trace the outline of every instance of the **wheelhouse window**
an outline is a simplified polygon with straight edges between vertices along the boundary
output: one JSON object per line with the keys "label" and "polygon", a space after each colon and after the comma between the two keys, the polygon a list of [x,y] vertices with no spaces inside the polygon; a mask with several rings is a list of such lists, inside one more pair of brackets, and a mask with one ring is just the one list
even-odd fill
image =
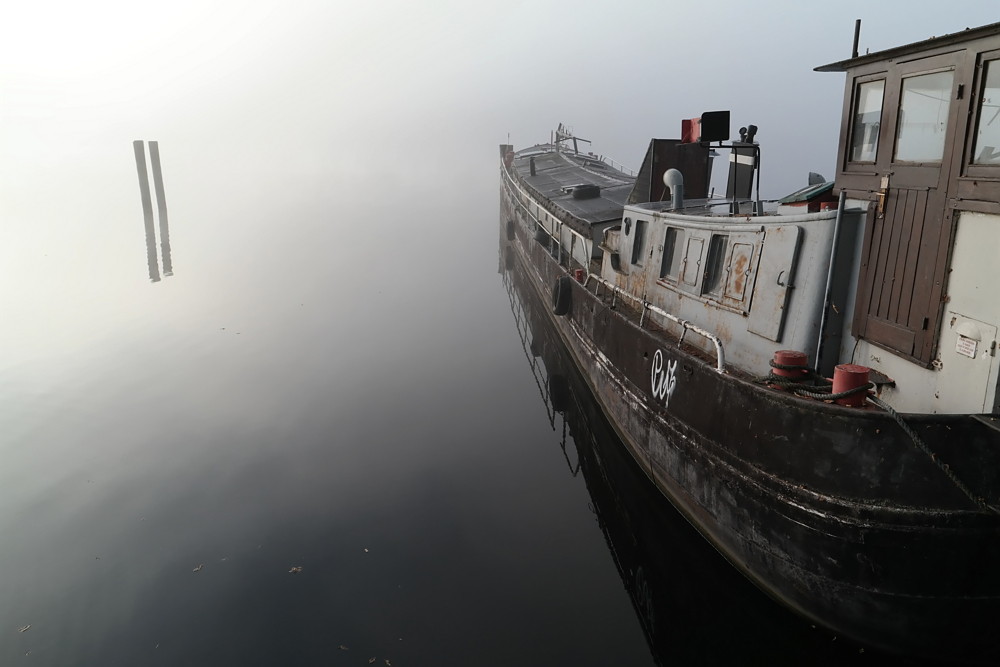
{"label": "wheelhouse window", "polygon": [[953,69],[910,77],[903,79],[895,148],[895,160],[907,162],[940,162],[943,155],[947,131],[954,75]]}
{"label": "wheelhouse window", "polygon": [[978,125],[975,136],[974,156],[973,163],[991,165],[1000,164],[1000,60],[988,61],[985,67],[986,73],[978,105]]}
{"label": "wheelhouse window", "polygon": [[879,135],[881,125],[882,111],[885,83],[884,79],[858,84],[856,91],[856,102],[854,113],[852,131],[852,141],[850,149],[850,162],[874,162],[877,154]]}
{"label": "wheelhouse window", "polygon": [[703,294],[719,294],[724,284],[723,277],[725,256],[729,238],[725,235],[719,235],[717,234],[712,236],[709,246],[705,275],[702,291]]}
{"label": "wheelhouse window", "polygon": [[635,220],[635,230],[632,242],[632,250],[631,263],[637,265],[641,263],[646,230],[647,225],[647,221],[639,220]]}
{"label": "wheelhouse window", "polygon": [[683,230],[673,227],[667,227],[666,229],[661,262],[660,275],[660,279],[677,279],[680,271],[681,263],[681,248],[683,248],[684,238],[684,234]]}

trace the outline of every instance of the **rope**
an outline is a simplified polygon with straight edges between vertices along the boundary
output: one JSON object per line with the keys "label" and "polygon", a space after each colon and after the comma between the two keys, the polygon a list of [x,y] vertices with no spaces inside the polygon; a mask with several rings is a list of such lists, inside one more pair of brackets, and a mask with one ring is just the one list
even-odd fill
{"label": "rope", "polygon": [[874,405],[882,409],[888,413],[912,441],[914,445],[924,453],[949,479],[960,491],[982,509],[990,511],[996,514],[1000,514],[1000,508],[989,504],[985,498],[976,495],[961,481],[948,464],[938,459],[937,455],[927,446],[919,436],[903,419],[901,415],[888,404],[875,396],[869,396],[868,400]]}
{"label": "rope", "polygon": [[769,363],[772,368],[789,371],[802,371],[801,378],[792,378],[777,375],[772,371],[768,375],[754,378],[753,382],[767,384],[789,390],[795,394],[821,400],[834,400],[868,391],[875,386],[871,384],[858,387],[842,392],[832,393],[832,382],[826,378],[804,365],[797,365],[781,364],[771,360]]}

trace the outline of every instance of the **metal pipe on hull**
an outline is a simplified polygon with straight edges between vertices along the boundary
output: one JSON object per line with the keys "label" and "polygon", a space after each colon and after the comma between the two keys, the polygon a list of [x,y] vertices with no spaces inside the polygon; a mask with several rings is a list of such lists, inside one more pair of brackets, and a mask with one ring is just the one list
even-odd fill
{"label": "metal pipe on hull", "polygon": [[820,372],[821,361],[823,356],[825,333],[829,310],[831,306],[834,273],[840,236],[840,231],[846,199],[846,192],[842,190],[839,196],[837,214],[835,220],[826,283],[824,304],[821,316],[816,351],[816,356],[814,370]]}

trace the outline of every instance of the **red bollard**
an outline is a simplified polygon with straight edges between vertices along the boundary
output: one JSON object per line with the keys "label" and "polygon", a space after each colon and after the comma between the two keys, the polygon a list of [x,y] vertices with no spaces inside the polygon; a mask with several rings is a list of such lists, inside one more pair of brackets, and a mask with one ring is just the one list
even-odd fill
{"label": "red bollard", "polygon": [[[833,380],[832,393],[836,394],[869,384],[869,367],[853,364],[842,364],[835,367]],[[846,397],[835,399],[836,404],[851,407],[863,407],[866,402],[867,392],[859,392]]]}
{"label": "red bollard", "polygon": [[807,355],[803,352],[791,350],[779,350],[774,353],[773,361],[775,365],[790,366],[800,366],[802,369],[786,369],[775,367],[771,368],[774,375],[792,380],[800,380],[805,379],[808,375],[808,369],[807,365],[808,359]]}
{"label": "red bollard", "polygon": [[583,269],[575,269],[574,271],[575,279],[581,284],[585,283],[587,275]]}

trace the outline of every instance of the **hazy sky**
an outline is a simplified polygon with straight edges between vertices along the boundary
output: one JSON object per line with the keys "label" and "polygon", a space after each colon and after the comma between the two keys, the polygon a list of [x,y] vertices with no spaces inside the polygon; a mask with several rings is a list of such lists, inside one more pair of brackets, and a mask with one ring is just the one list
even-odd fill
{"label": "hazy sky", "polygon": [[[203,289],[190,270],[202,258],[207,273],[219,260],[207,250],[223,244],[233,250],[212,274],[221,300],[227,298],[275,252],[302,252],[301,234],[331,225],[350,251],[336,256],[336,265],[349,274],[374,259],[387,266],[384,250],[358,246],[399,232],[409,244],[392,246],[398,252],[458,243],[453,226],[468,221],[469,212],[446,219],[448,210],[496,210],[497,145],[508,138],[519,147],[545,141],[558,122],[566,123],[600,152],[634,168],[640,162],[650,137],[678,137],[681,120],[709,110],[731,109],[733,128],[756,123],[762,150],[762,195],[776,198],[804,186],[809,170],[833,177],[844,75],[812,72],[814,67],[849,57],[855,18],[863,18],[861,49],[878,50],[1000,20],[995,0],[972,2],[843,2],[815,7],[799,2],[518,2],[306,2],[181,0],[167,3],[46,1],[7,3],[0,16],[0,306],[16,315],[0,331],[0,339],[45,352],[50,339],[87,316],[101,338],[129,302],[142,303],[143,285],[128,282],[145,271],[141,219],[131,148],[133,138],[160,141],[171,211],[186,221],[174,229],[180,272],[171,289]],[[413,236],[418,213],[440,222]],[[51,307],[52,300],[68,298],[74,307]],[[207,309],[220,307],[202,294]]]}
{"label": "hazy sky", "polygon": [[1000,20],[996,2],[843,2],[815,5],[799,2],[490,2],[206,2],[199,0],[164,3],[106,2],[8,2],[0,28],[0,140],[5,151],[2,175],[31,166],[30,133],[64,136],[70,153],[108,131],[227,144],[251,140],[258,150],[247,150],[245,166],[253,169],[255,155],[273,166],[275,151],[294,137],[318,147],[312,158],[297,155],[294,162],[303,173],[337,154],[347,167],[369,148],[417,154],[424,163],[446,167],[456,149],[491,154],[508,133],[518,146],[544,140],[554,125],[563,121],[594,142],[595,149],[630,165],[639,162],[649,136],[677,136],[681,119],[714,109],[731,108],[734,129],[749,122],[758,125],[765,163],[765,189],[785,190],[804,181],[807,170],[832,173],[843,76],[814,73],[811,68],[849,56],[855,18],[863,19],[861,48],[875,50]]}

